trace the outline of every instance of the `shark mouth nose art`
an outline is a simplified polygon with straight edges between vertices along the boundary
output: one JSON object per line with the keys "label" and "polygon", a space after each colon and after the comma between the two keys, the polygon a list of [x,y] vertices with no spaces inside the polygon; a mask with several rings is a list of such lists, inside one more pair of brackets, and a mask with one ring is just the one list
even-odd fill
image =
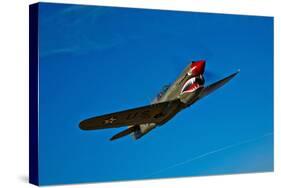
{"label": "shark mouth nose art", "polygon": [[198,75],[200,76],[193,77],[187,80],[183,86],[181,92],[181,94],[186,93],[190,93],[195,91],[199,88],[203,87],[204,81],[204,79],[202,75]]}

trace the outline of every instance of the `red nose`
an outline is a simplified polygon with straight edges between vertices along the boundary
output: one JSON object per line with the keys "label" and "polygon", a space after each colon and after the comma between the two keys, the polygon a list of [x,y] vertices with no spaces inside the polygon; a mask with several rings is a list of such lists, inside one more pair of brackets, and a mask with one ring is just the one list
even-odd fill
{"label": "red nose", "polygon": [[193,61],[191,65],[191,67],[192,75],[196,76],[197,75],[203,74],[204,73],[205,65],[205,60],[200,60],[198,61]]}

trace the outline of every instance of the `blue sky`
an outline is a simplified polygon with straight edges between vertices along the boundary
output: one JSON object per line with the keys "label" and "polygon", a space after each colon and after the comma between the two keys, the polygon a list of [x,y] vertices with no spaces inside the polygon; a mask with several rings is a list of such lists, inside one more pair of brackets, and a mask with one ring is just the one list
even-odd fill
{"label": "blue sky", "polygon": [[[273,171],[273,18],[269,17],[246,16],[134,9],[40,3],[39,48],[40,52],[39,63],[40,104],[39,109],[39,168],[40,184],[59,184],[83,182],[95,182],[140,179],[239,173],[269,171]],[[113,129],[94,131],[82,131],[77,127],[80,121],[89,117],[145,105],[151,102],[164,85],[172,83],[191,60],[206,59],[206,83],[211,83],[240,69],[240,74],[225,86],[179,114],[165,125],[154,130],[136,142],[129,136],[113,142],[108,141],[110,137],[123,129]]]}

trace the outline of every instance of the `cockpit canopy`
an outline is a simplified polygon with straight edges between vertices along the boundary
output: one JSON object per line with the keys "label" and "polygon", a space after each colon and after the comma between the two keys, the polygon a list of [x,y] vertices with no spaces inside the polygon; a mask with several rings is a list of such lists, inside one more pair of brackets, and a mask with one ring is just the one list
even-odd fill
{"label": "cockpit canopy", "polygon": [[157,96],[157,100],[158,100],[166,93],[169,88],[170,88],[171,84],[166,84],[168,85],[164,85],[161,90],[158,94]]}

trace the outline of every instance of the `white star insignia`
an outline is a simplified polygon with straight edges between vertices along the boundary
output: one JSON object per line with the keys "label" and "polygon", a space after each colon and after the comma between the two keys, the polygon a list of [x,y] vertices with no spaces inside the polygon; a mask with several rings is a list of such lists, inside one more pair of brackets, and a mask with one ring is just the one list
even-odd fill
{"label": "white star insignia", "polygon": [[112,117],[108,119],[106,119],[104,123],[107,124],[112,124],[114,122],[112,121],[118,120],[113,117]]}

